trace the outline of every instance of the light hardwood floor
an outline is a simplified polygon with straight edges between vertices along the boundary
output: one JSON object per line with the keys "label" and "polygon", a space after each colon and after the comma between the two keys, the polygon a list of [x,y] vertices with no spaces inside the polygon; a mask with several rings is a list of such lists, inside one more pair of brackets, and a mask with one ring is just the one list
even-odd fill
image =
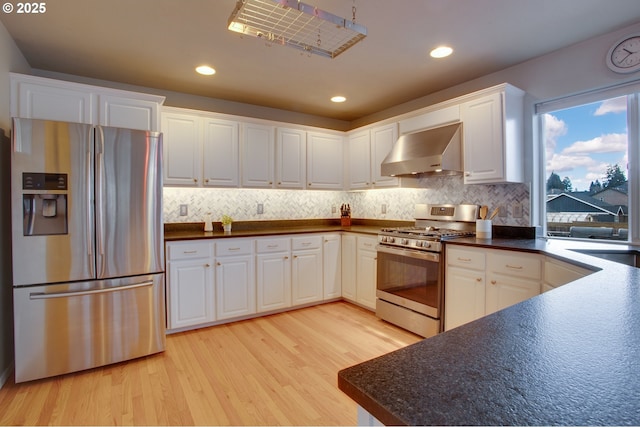
{"label": "light hardwood floor", "polygon": [[10,379],[0,391],[0,425],[353,425],[357,423],[356,404],[337,388],[337,372],[341,369],[419,341],[419,337],[379,320],[370,312],[345,302],[336,302],[249,320],[170,335],[164,353],[92,370],[16,385]]}

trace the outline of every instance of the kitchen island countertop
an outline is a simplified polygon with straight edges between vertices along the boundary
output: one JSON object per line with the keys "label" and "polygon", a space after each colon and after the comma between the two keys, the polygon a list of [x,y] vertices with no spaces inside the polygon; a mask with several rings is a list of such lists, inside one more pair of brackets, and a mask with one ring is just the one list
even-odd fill
{"label": "kitchen island countertop", "polygon": [[501,239],[485,240],[463,238],[447,243],[540,253],[591,268],[595,273],[508,308],[402,349],[340,371],[338,375],[339,388],[384,424],[412,425],[640,425],[640,269],[578,253],[572,249],[615,250],[626,251],[639,249],[631,246],[544,239]]}

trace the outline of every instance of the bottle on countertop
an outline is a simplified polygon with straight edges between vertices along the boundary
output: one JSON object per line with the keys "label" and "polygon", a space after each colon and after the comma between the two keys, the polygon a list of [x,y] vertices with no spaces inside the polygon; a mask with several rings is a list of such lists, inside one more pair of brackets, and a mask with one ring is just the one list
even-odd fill
{"label": "bottle on countertop", "polygon": [[213,224],[212,217],[210,213],[208,213],[205,215],[204,222],[204,230],[205,232],[209,231],[213,231]]}

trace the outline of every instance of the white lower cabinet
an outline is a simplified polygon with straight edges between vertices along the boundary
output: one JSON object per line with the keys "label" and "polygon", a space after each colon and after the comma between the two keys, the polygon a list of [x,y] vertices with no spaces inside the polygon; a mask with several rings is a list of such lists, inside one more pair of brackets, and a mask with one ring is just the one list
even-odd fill
{"label": "white lower cabinet", "polygon": [[540,254],[519,252],[447,245],[446,252],[445,295],[445,330],[449,330],[466,323],[528,299],[539,294],[542,276],[542,262]]}
{"label": "white lower cabinet", "polygon": [[343,298],[375,311],[376,251],[377,237],[347,233],[334,233],[320,234],[312,233],[251,238],[225,238],[206,240],[173,241],[166,244],[167,273],[166,278],[167,300],[167,328],[174,331],[183,330],[200,326],[227,322],[264,313],[284,310],[295,307]]}
{"label": "white lower cabinet", "polygon": [[340,298],[342,295],[341,248],[341,237],[339,233],[327,234],[323,236],[323,252],[322,256],[323,260],[323,296],[325,300]]}
{"label": "white lower cabinet", "polygon": [[292,238],[292,304],[295,306],[320,301],[323,299],[323,285],[322,240],[322,236],[318,235],[308,235],[310,236],[296,237]]}
{"label": "white lower cabinet", "polygon": [[377,256],[376,251],[377,237],[362,235],[350,233],[342,235],[341,261],[342,273],[341,271],[342,285],[342,297],[348,300],[371,310],[375,310],[376,298]]}
{"label": "white lower cabinet", "polygon": [[356,275],[357,251],[357,239],[355,234],[349,233],[341,235],[341,268],[342,290],[342,297],[348,300],[355,302],[357,301]]}
{"label": "white lower cabinet", "polygon": [[290,238],[286,237],[284,238],[273,238],[257,240],[256,245],[257,311],[262,312],[288,308],[292,305],[291,288],[291,251]]}
{"label": "white lower cabinet", "polygon": [[377,237],[362,236],[358,234],[357,239],[356,281],[356,302],[372,310],[375,310],[376,302],[377,261],[376,244],[377,246]]}
{"label": "white lower cabinet", "polygon": [[167,329],[175,329],[211,322],[215,321],[215,308],[214,263],[214,241],[205,241],[199,242],[187,241],[185,242],[168,242],[166,246],[167,272]]}
{"label": "white lower cabinet", "polygon": [[479,318],[485,315],[485,285],[486,281],[485,274],[485,268],[486,260],[484,251],[447,246],[446,253],[446,274],[444,311],[445,315],[445,330],[449,330]]}
{"label": "white lower cabinet", "polygon": [[216,242],[216,308],[218,320],[244,316],[256,313],[256,287],[253,256],[252,239],[240,239],[221,239]]}
{"label": "white lower cabinet", "polygon": [[547,256],[545,257],[544,278],[541,289],[542,293],[548,291],[593,273],[593,271],[586,268],[582,267]]}

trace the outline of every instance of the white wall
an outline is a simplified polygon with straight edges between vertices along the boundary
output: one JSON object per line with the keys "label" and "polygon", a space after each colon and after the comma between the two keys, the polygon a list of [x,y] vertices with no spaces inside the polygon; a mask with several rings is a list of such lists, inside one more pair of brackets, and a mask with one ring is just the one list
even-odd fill
{"label": "white wall", "polygon": [[[9,172],[10,148],[8,138],[2,139],[2,133],[8,137],[11,126],[10,107],[10,86],[8,73],[12,71],[26,73],[30,72],[30,67],[1,22],[0,23],[0,206],[4,207],[10,205],[10,193]],[[12,301],[11,244],[10,211],[6,209],[0,209],[0,388],[11,373],[13,361],[13,321]]]}

